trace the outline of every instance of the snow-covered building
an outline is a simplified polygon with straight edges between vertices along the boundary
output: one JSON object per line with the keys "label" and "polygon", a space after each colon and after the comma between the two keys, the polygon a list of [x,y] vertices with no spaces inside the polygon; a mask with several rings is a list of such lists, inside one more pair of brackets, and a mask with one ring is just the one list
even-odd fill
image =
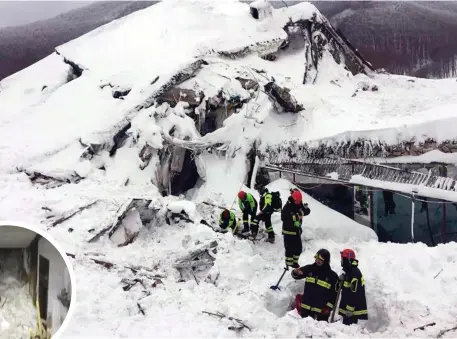
{"label": "snow-covered building", "polygon": [[[4,320],[8,325],[8,329],[3,329],[9,334],[7,338],[26,338],[31,331],[36,334],[42,333],[45,337],[54,335],[62,324],[68,312],[71,293],[71,282],[66,264],[59,252],[47,239],[32,231],[21,227],[13,226],[0,226],[0,253],[1,257],[0,268],[3,279],[0,283],[0,289],[6,293]],[[21,305],[22,309],[16,309],[17,305]],[[42,318],[38,324],[38,316]]]}
{"label": "snow-covered building", "polygon": [[[352,192],[352,186],[372,187],[410,196],[414,188],[420,197],[457,201],[452,179],[413,174],[413,184],[408,184],[398,170],[359,162],[402,155],[405,149],[419,161],[420,147],[431,162],[439,161],[436,150],[451,156],[457,118],[457,82],[453,79],[440,80],[420,79],[376,72],[371,66],[310,2],[274,10],[259,1],[252,6],[264,10],[265,17],[255,19],[249,5],[235,0],[167,0],[110,23],[57,48],[54,54],[0,82],[0,113],[0,142],[0,211],[9,218],[33,222],[49,230],[73,258],[80,300],[67,330],[68,336],[129,337],[176,337],[184,335],[174,324],[178,315],[189,337],[350,337],[374,337],[437,336],[440,330],[455,326],[457,295],[454,286],[457,251],[455,243],[432,247],[422,244],[379,244],[373,215],[384,213],[382,192],[367,198],[363,191]],[[323,247],[330,249],[333,268],[340,273],[338,255],[343,248],[355,249],[366,281],[369,319],[366,325],[318,324],[309,319],[297,319],[288,308],[303,285],[285,274],[281,290],[271,294],[267,288],[276,282],[284,264],[284,249],[279,215],[273,214],[273,228],[277,235],[275,244],[253,243],[214,231],[221,208],[232,208],[239,215],[235,197],[241,188],[259,198],[256,188],[268,170],[270,174],[268,188],[280,191],[284,202],[294,182],[303,189],[326,182],[346,187],[340,194],[353,211],[355,198],[363,225],[337,206],[332,210],[304,192],[312,213],[304,220],[300,264],[312,263],[314,252]],[[246,320],[252,332],[227,319],[212,318],[205,310]],[[273,178],[273,166],[298,177]],[[437,325],[418,332],[414,328],[434,321]],[[400,209],[401,204],[395,196],[397,217]]]}

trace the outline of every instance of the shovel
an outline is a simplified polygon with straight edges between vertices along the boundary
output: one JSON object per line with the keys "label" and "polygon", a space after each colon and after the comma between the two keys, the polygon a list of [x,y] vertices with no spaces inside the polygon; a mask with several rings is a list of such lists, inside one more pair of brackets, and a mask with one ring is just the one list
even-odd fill
{"label": "shovel", "polygon": [[341,282],[339,286],[336,298],[329,322],[332,323],[334,322],[334,318],[337,311],[337,307],[338,303],[342,288],[343,283]]}
{"label": "shovel", "polygon": [[275,290],[280,290],[279,285],[284,276],[286,272],[287,270],[288,272],[288,267],[285,267],[283,272],[279,280],[276,285],[270,287],[270,289]]}

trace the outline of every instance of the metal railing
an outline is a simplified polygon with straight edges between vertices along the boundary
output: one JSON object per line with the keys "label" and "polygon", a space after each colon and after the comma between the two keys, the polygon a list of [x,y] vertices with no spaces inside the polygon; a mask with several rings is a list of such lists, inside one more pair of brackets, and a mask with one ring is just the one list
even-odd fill
{"label": "metal railing", "polygon": [[264,164],[262,167],[271,170],[293,173],[300,175],[323,179],[338,182],[348,183],[354,175],[359,175],[368,179],[384,181],[394,183],[410,184],[449,191],[456,191],[456,181],[452,178],[439,176],[431,174],[430,170],[428,174],[393,167],[385,165],[377,164],[356,160],[339,158],[335,159],[331,158],[317,158],[298,162],[280,162],[276,163],[272,162]]}

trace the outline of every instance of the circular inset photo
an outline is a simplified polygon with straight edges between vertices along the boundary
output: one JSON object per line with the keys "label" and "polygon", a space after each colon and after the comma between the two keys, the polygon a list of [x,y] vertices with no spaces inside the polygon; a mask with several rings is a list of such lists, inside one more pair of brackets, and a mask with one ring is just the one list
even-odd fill
{"label": "circular inset photo", "polygon": [[74,293],[74,276],[71,265],[65,254],[51,238],[43,231],[25,227],[0,223],[0,338],[19,339],[29,338],[34,339],[52,338],[68,321],[68,317]]}

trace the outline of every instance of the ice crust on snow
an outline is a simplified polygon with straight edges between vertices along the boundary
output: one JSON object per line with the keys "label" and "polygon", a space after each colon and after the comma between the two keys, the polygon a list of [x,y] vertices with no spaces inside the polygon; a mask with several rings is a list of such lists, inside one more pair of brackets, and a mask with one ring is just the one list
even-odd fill
{"label": "ice crust on snow", "polygon": [[[166,337],[183,337],[182,329],[171,325],[178,318],[188,337],[386,337],[430,337],[455,324],[455,264],[457,249],[455,242],[430,248],[422,244],[379,244],[375,232],[335,212],[303,193],[312,213],[304,219],[302,264],[311,263],[317,249],[326,248],[331,252],[333,269],[341,274],[338,257],[342,248],[354,248],[365,276],[370,320],[348,328],[340,323],[328,324],[300,318],[289,307],[304,285],[286,274],[279,291],[273,292],[268,288],[276,283],[283,269],[284,253],[279,213],[273,215],[276,244],[254,243],[214,232],[201,219],[216,225],[220,210],[199,203],[205,201],[231,209],[241,217],[235,195],[241,188],[258,198],[258,192],[245,186],[249,165],[245,156],[255,143],[259,150],[293,140],[308,142],[354,140],[361,137],[395,143],[401,139],[435,137],[439,140],[454,138],[453,123],[456,117],[457,87],[455,80],[426,80],[394,75],[376,74],[353,76],[324,49],[314,84],[303,85],[304,59],[303,43],[298,39],[285,51],[278,52],[274,63],[259,56],[276,50],[286,36],[282,27],[290,20],[310,19],[315,13],[317,22],[325,20],[313,5],[306,3],[275,10],[264,20],[254,20],[249,13],[249,5],[230,0],[218,1],[189,1],[167,0],[108,24],[57,48],[59,52],[0,82],[0,219],[16,219],[46,227],[48,213],[41,208],[45,205],[59,214],[101,199],[97,204],[49,231],[67,252],[77,254],[74,263],[79,296],[74,315],[64,336],[146,337],[152,335]],[[222,92],[224,98],[238,97],[251,100],[224,121],[221,128],[201,138],[184,102],[140,109],[176,72],[198,59],[203,58],[209,64],[178,87],[203,92],[208,99]],[[186,197],[161,197],[158,186],[171,174],[164,171],[158,176],[159,152],[174,127],[173,138],[230,144],[227,157],[205,153],[195,158],[201,179],[195,188],[187,192]],[[120,206],[133,198],[151,199],[150,209],[157,210],[158,221],[143,226],[134,210],[125,221],[128,229],[139,233],[134,242],[126,247],[114,246],[123,240],[103,238],[93,244],[86,241],[112,222]],[[215,239],[218,243],[215,265],[207,272],[208,280],[177,283],[179,275],[172,265],[189,252]],[[261,89],[273,77],[279,86],[286,87],[305,109],[297,114],[277,114],[265,92],[244,90],[236,76],[257,81]],[[51,190],[34,187],[23,173],[16,173],[15,166],[21,166],[55,176],[66,176],[75,171],[87,179]],[[121,265],[139,265],[151,268],[166,277],[145,296],[139,284],[128,291],[121,291],[123,278],[134,278],[133,273]],[[254,330],[240,335],[226,328],[232,323],[203,314],[203,310],[222,312],[245,321]],[[109,157],[113,135],[129,122],[125,144]],[[165,223],[160,217],[169,212],[179,213],[183,210],[193,222]],[[285,203],[292,183],[278,179],[267,186],[273,191],[279,190]],[[217,52],[239,50],[251,46],[251,53],[237,59],[220,58]],[[106,145],[91,159],[80,159],[85,148],[82,144]],[[63,62],[63,56],[83,69],[83,75],[67,83],[72,69]],[[91,254],[118,265],[107,271],[89,259]],[[445,156],[435,151],[414,159],[424,161],[440,161]],[[132,90],[123,100],[113,99],[111,87]],[[388,186],[356,177],[353,182],[398,190],[400,184]],[[145,168],[139,154],[148,145],[152,150],[151,159]],[[0,328],[10,330],[14,324],[2,314]],[[433,321],[438,325],[417,332],[412,329]],[[378,87],[378,91],[360,91],[365,84]],[[421,188],[420,193],[430,195],[433,189]],[[138,302],[147,315],[138,314]],[[448,162],[455,163],[451,155],[447,154]]]}

